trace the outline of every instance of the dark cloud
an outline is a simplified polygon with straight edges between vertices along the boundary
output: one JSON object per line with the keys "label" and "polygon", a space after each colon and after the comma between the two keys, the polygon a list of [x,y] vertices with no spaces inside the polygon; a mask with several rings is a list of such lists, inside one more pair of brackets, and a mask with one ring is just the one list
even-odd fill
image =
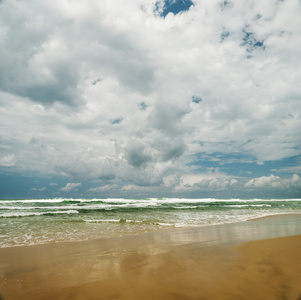
{"label": "dark cloud", "polygon": [[178,105],[175,103],[170,104],[168,101],[160,101],[155,107],[152,112],[150,116],[150,120],[152,127],[154,127],[158,130],[164,132],[167,136],[171,137],[178,136],[178,138],[182,130],[179,125],[181,120],[185,115],[189,113],[190,109],[186,102],[186,101]]}
{"label": "dark cloud", "polygon": [[125,149],[125,158],[129,164],[137,168],[143,166],[145,166],[151,159],[151,157],[150,157],[144,153],[144,147],[138,142],[132,141],[131,140]]}
{"label": "dark cloud", "polygon": [[19,96],[27,97],[34,101],[38,102],[44,105],[52,104],[56,102],[60,102],[68,105],[77,103],[79,99],[78,93],[74,90],[77,88],[73,85],[69,86],[69,88],[62,86],[62,82],[57,84],[51,84],[35,85],[25,88],[24,91],[19,91]]}
{"label": "dark cloud", "polygon": [[151,93],[154,76],[154,68],[153,63],[148,54],[148,50],[136,37],[122,33],[113,27],[109,28],[103,25],[98,28],[99,24],[92,24],[92,28],[88,27],[78,28],[82,36],[87,32],[96,40],[94,47],[87,48],[85,44],[80,44],[80,59],[84,59],[91,69],[99,68],[104,74],[114,75],[122,84],[128,88],[139,92],[143,94],[147,94]]}
{"label": "dark cloud", "polygon": [[[113,26],[109,27],[92,19],[88,21],[62,19],[61,12],[38,5],[32,7],[31,9],[27,6],[20,6],[16,3],[8,1],[4,8],[0,13],[0,20],[6,33],[0,48],[0,54],[2,58],[0,64],[2,71],[0,75],[0,89],[18,96],[27,97],[33,101],[48,105],[58,102],[69,105],[77,105],[83,102],[80,82],[84,76],[81,73],[81,66],[85,66],[85,69],[100,69],[104,75],[115,76],[123,85],[130,89],[139,91],[143,94],[148,94],[151,90],[151,85],[153,78],[153,68],[150,64],[146,48],[142,52],[140,42],[130,35],[120,34],[120,29]],[[98,78],[91,83],[95,86],[102,78]],[[93,40],[92,47],[89,39]]]}
{"label": "dark cloud", "polygon": [[172,143],[165,149],[163,149],[162,157],[163,161],[168,161],[177,159],[183,155],[185,151],[186,147],[183,142],[175,142],[177,143]]}
{"label": "dark cloud", "polygon": [[68,105],[76,103],[80,100],[80,94],[77,88],[79,80],[79,74],[78,63],[72,59],[71,51],[64,43],[56,33],[55,17],[51,19],[52,14],[33,6],[21,5],[17,2],[13,1],[6,1],[3,8],[0,13],[0,23],[6,34],[2,40],[0,54],[2,58],[0,64],[2,71],[0,75],[0,90],[16,95],[29,98],[33,101],[48,105],[57,102],[61,102]]}

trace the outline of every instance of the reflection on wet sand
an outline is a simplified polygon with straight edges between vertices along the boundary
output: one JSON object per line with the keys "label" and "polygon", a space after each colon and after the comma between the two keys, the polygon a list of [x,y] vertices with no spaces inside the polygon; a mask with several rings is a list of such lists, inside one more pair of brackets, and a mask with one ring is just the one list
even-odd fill
{"label": "reflection on wet sand", "polygon": [[301,236],[289,236],[301,234],[301,217],[296,215],[262,219],[243,223],[193,228],[182,228],[148,233],[139,235],[72,243],[60,243],[36,246],[8,248],[0,249],[0,292],[4,300],[21,299],[128,299],[253,299],[297,299],[301,294],[301,258],[299,252],[301,245]]}

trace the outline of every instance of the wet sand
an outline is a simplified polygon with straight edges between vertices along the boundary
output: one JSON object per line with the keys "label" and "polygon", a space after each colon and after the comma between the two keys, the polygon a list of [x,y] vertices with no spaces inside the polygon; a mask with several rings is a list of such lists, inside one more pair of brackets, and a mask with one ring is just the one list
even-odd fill
{"label": "wet sand", "polygon": [[7,248],[0,249],[0,300],[25,299],[68,299],[72,300],[91,299],[283,299],[301,300],[301,215],[290,215],[233,224],[192,228],[181,228],[123,237],[93,240],[73,243],[55,243],[43,245]]}

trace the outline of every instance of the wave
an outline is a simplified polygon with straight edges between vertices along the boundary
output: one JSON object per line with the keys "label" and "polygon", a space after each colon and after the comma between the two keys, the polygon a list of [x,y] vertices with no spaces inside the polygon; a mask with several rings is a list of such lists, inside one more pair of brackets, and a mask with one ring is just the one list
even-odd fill
{"label": "wave", "polygon": [[287,199],[286,198],[280,199],[256,199],[258,198],[250,199],[242,199],[236,198],[230,199],[208,198],[144,198],[140,199],[116,198],[95,198],[91,199],[77,198],[53,198],[49,199],[15,199],[9,200],[5,199],[1,200],[0,198],[0,203],[63,203],[61,202],[70,203],[85,203],[89,202],[110,203],[139,203],[143,202],[148,203],[210,203],[219,202],[223,203],[232,202],[239,202],[243,203],[264,201],[267,202],[271,202],[286,201],[290,202],[295,201],[301,201],[301,198]]}
{"label": "wave", "polygon": [[0,215],[0,218],[16,218],[27,217],[38,216],[47,215],[52,216],[50,215],[64,214],[68,214],[68,215],[72,214],[76,214],[80,213],[76,210],[70,210],[68,211],[58,211],[40,212],[27,212],[29,213],[24,212],[10,213],[5,213]]}
{"label": "wave", "polygon": [[245,204],[241,205],[225,205],[225,207],[241,208],[252,207],[272,207],[272,205],[270,204]]}
{"label": "wave", "polygon": [[[138,220],[122,218],[110,219],[84,219],[81,221],[88,223],[107,223],[122,224],[137,225],[141,224],[150,225],[171,226],[175,227],[200,226],[214,225],[231,223],[242,222],[260,218],[270,216],[287,214],[283,212],[259,211],[251,214],[244,214],[240,215],[238,214],[234,215],[230,214],[222,215],[206,215],[206,218],[193,219],[169,220],[170,222],[157,219],[150,219]],[[295,213],[290,211],[290,215]],[[297,212],[294,214],[301,214]]]}
{"label": "wave", "polygon": [[254,199],[250,200],[242,199],[223,199],[207,198],[197,199],[175,198],[159,198],[137,199],[110,198],[106,199],[73,199],[60,198],[56,199],[36,199],[14,200],[0,200],[0,218],[38,216],[46,215],[71,214],[124,213],[143,213],[171,212],[175,211],[179,212],[207,211],[246,210],[278,210],[282,209],[287,210],[301,210],[301,199]]}
{"label": "wave", "polygon": [[269,205],[283,203],[297,203],[301,204],[301,199],[251,199],[247,200],[243,199],[226,199],[204,198],[198,199],[176,198],[160,198],[138,199],[109,198],[107,199],[66,199],[61,198],[57,199],[43,199],[9,200],[0,200],[0,209],[10,209],[16,207],[26,207],[40,209],[46,209],[48,206],[56,209],[75,208],[74,207],[78,208],[83,207],[89,209],[100,208],[104,209],[110,207],[114,208],[135,207],[163,207],[172,206],[176,207],[193,205],[198,206],[203,205],[207,206],[246,205]]}
{"label": "wave", "polygon": [[119,223],[140,224],[147,224],[158,225],[161,223],[157,220],[137,220],[122,218],[118,218],[120,219],[100,219],[84,220],[85,222],[90,223]]}

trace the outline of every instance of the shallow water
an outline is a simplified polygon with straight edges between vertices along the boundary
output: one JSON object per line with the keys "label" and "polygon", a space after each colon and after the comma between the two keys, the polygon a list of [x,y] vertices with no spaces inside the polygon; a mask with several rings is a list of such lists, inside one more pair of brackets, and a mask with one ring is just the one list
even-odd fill
{"label": "shallow water", "polygon": [[256,218],[273,215],[292,213],[301,213],[301,199],[253,199],[249,200],[237,199],[174,199],[168,198],[160,199],[156,198],[146,199],[63,199],[34,199],[12,200],[0,200],[0,247],[4,247],[39,244],[57,241],[77,241],[103,237],[109,237],[132,234],[167,228],[186,227],[232,223],[250,220]]}

